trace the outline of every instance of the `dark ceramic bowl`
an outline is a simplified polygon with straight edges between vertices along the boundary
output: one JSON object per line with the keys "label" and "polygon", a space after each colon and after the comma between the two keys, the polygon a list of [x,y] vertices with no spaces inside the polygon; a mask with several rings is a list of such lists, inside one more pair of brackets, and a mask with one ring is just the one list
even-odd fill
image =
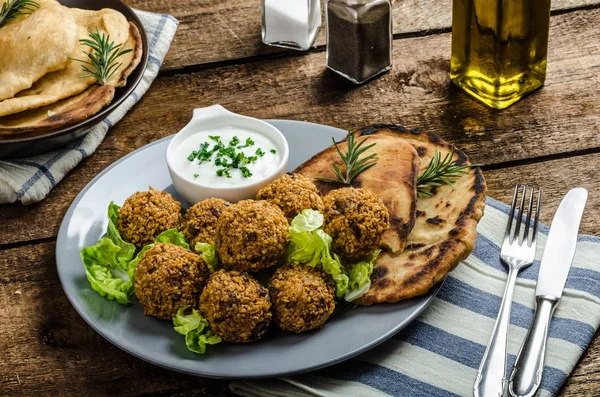
{"label": "dark ceramic bowl", "polygon": [[84,135],[93,127],[100,123],[118,107],[134,90],[142,79],[148,60],[148,45],[146,33],[140,20],[130,7],[119,0],[58,0],[61,4],[70,7],[93,10],[99,10],[105,8],[112,8],[122,13],[128,20],[136,25],[140,32],[143,52],[141,62],[128,78],[126,86],[117,88],[112,102],[98,113],[78,123],[58,129],[6,136],[0,135],[0,158],[7,158],[26,157],[49,151],[63,146]]}

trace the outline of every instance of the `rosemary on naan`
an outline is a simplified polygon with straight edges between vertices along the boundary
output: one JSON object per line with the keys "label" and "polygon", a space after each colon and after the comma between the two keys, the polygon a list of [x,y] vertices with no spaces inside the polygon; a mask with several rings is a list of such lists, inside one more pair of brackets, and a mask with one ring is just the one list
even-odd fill
{"label": "rosemary on naan", "polygon": [[111,76],[115,73],[122,63],[117,62],[117,58],[134,50],[130,49],[121,49],[123,43],[117,44],[110,41],[110,36],[100,32],[96,26],[96,32],[88,30],[90,39],[80,39],[80,43],[90,47],[93,51],[84,54],[88,57],[88,60],[82,60],[73,58],[69,58],[82,63],[82,67],[85,73],[79,78],[94,77],[100,85],[106,85]]}
{"label": "rosemary on naan", "polygon": [[376,153],[373,153],[365,157],[361,158],[362,154],[376,145],[375,143],[363,147],[363,144],[369,139],[366,138],[357,143],[355,142],[353,133],[348,131],[347,141],[348,145],[348,149],[346,153],[342,153],[333,137],[332,139],[333,143],[345,166],[345,170],[343,173],[338,164],[334,163],[332,166],[337,178],[326,178],[320,177],[315,179],[327,182],[332,182],[350,185],[355,177],[367,169],[375,165],[378,159]]}
{"label": "rosemary on naan", "polygon": [[34,12],[35,10],[40,8],[40,6],[37,2],[30,0],[9,0],[3,4],[0,10],[0,28],[4,25],[10,20],[15,18],[20,15],[30,14]]}
{"label": "rosemary on naan", "polygon": [[434,196],[433,188],[445,185],[453,186],[456,180],[461,176],[469,173],[469,169],[475,167],[479,167],[479,164],[459,165],[453,159],[455,151],[453,144],[450,152],[441,160],[440,152],[436,149],[433,157],[424,172],[417,178],[417,194],[419,198],[426,196]]}

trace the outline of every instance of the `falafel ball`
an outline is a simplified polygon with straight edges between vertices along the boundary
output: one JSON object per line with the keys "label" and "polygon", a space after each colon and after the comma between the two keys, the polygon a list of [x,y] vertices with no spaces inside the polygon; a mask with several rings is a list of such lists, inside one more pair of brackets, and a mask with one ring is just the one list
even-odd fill
{"label": "falafel ball", "polygon": [[274,320],[281,329],[297,333],[304,332],[321,328],[333,312],[335,308],[335,287],[332,279],[322,271],[303,264],[292,264],[279,268],[273,276],[269,284],[269,290],[273,306]]}
{"label": "falafel ball", "polygon": [[216,246],[219,258],[224,268],[232,270],[255,272],[275,265],[285,251],[289,225],[282,211],[276,206],[265,201],[245,200],[232,205],[224,210],[217,223],[217,233]]}
{"label": "falafel ball", "polygon": [[332,237],[332,250],[345,259],[355,263],[379,247],[383,233],[389,228],[389,213],[382,200],[369,190],[348,187],[330,191],[324,198],[324,231]]}
{"label": "falafel ball", "polygon": [[207,266],[200,256],[180,246],[172,244],[157,243],[144,254],[136,267],[134,278],[136,296],[143,307],[145,314],[169,320],[176,314],[179,309],[188,305],[194,308],[199,308],[199,295],[210,274]]}
{"label": "falafel ball", "polygon": [[197,242],[214,244],[216,239],[216,224],[224,209],[232,204],[220,198],[210,198],[198,202],[188,209],[184,218],[183,225],[183,233],[186,239],[190,244],[193,250]]}
{"label": "falafel ball", "polygon": [[181,204],[168,193],[160,190],[154,189],[150,186],[149,191],[137,192],[126,199],[122,207],[118,210],[119,218],[117,223],[117,227],[124,240],[133,244],[138,248],[142,248],[145,245],[153,242],[159,234],[167,230],[174,228],[178,229],[181,225]]}
{"label": "falafel ball", "polygon": [[262,286],[245,272],[219,270],[211,275],[200,297],[200,311],[210,324],[211,330],[227,342],[236,343],[244,343],[256,341],[264,335],[268,328],[272,317],[271,308],[271,303],[267,289]]}
{"label": "falafel ball", "polygon": [[258,192],[257,196],[257,200],[265,200],[279,207],[290,221],[305,209],[310,209],[322,211],[323,207],[323,201],[316,186],[309,179],[302,175],[298,174],[285,174]]}

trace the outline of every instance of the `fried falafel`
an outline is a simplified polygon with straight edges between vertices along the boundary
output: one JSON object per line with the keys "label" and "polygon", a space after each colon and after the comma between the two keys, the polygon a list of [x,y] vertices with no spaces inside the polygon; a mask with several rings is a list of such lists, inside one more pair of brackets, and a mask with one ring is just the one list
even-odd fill
{"label": "fried falafel", "polygon": [[333,281],[327,274],[320,270],[303,264],[292,264],[279,268],[272,277],[268,287],[273,306],[274,320],[279,327],[284,330],[299,333],[321,328],[334,311],[335,307],[335,287]]}
{"label": "fried falafel", "polygon": [[225,341],[232,343],[246,343],[255,341],[261,338],[267,330],[272,318],[271,305],[268,290],[244,272],[219,270],[211,275],[200,297],[200,311],[210,324],[211,330]]}
{"label": "fried falafel", "polygon": [[309,179],[302,175],[298,174],[285,174],[258,192],[257,196],[257,200],[265,200],[279,207],[290,221],[305,209],[310,209],[322,211],[323,207],[323,201],[316,186]]}
{"label": "fried falafel", "polygon": [[224,209],[232,204],[220,198],[210,198],[200,201],[189,208],[185,215],[183,222],[183,233],[193,250],[197,242],[214,244],[216,239],[216,224]]}
{"label": "fried falafel", "polygon": [[173,228],[179,229],[181,225],[181,204],[168,193],[151,187],[150,186],[149,191],[137,192],[126,199],[122,206],[118,211],[119,218],[117,223],[117,227],[124,240],[133,244],[139,249],[145,245],[153,242],[160,233]]}
{"label": "fried falafel", "polygon": [[349,187],[330,191],[324,198],[324,231],[332,237],[332,251],[351,262],[356,262],[372,252],[379,247],[383,233],[389,228],[389,213],[383,202],[373,193],[368,190]]}
{"label": "fried falafel", "polygon": [[144,309],[144,314],[170,320],[180,308],[187,306],[199,308],[199,296],[202,289],[209,277],[209,269],[200,256],[180,246],[172,244],[157,243],[145,253],[137,265],[134,276],[135,292],[137,298]]}
{"label": "fried falafel", "polygon": [[217,231],[216,246],[219,258],[224,268],[232,270],[255,272],[275,265],[285,251],[289,225],[282,211],[277,207],[265,201],[245,200],[232,205],[224,210],[217,223]]}

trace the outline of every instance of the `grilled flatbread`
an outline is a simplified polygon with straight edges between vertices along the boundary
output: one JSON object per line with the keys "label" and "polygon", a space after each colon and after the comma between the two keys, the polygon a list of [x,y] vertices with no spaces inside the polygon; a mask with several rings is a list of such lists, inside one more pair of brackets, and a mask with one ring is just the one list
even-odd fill
{"label": "grilled flatbread", "polygon": [[[483,215],[487,187],[480,168],[474,168],[455,182],[453,190],[450,186],[444,186],[437,189],[433,197],[424,197],[417,200],[415,225],[409,235],[405,251],[398,253],[383,251],[375,263],[371,278],[372,284],[370,290],[355,302],[362,305],[368,305],[381,302],[395,302],[426,293],[432,286],[443,278],[471,253],[474,247],[477,235],[476,229],[478,221]],[[421,172],[426,168],[434,154],[436,149],[440,151],[442,158],[451,151],[451,146],[435,134],[421,132],[414,130],[409,131],[401,127],[390,125],[372,125],[361,130],[359,134],[364,135],[402,138],[414,146],[421,160],[419,168]],[[457,150],[453,158],[460,164],[469,164],[469,159],[465,154]],[[384,173],[377,164],[372,168],[372,172]]]}
{"label": "grilled flatbread", "polygon": [[[392,252],[402,252],[406,244],[408,236],[413,227],[415,221],[416,187],[415,183],[419,164],[419,158],[416,150],[400,136],[381,134],[370,135],[366,144],[376,143],[374,147],[365,152],[363,156],[376,152],[378,156],[378,163],[357,176],[351,186],[365,188],[373,192],[384,202],[390,213],[390,227],[384,235],[381,244]],[[322,151],[300,166],[294,171],[313,180],[322,194],[327,194],[330,190],[341,187],[339,184],[319,181],[315,179],[320,177],[335,178],[331,165],[337,163],[341,165],[340,156],[333,146]],[[347,144],[345,140],[338,144],[342,152],[347,152]]]}
{"label": "grilled flatbread", "polygon": [[32,132],[40,130],[53,130],[68,125],[74,124],[87,118],[97,113],[111,102],[114,97],[115,90],[114,86],[108,85],[104,86],[94,85],[85,90],[83,93],[67,98],[47,106],[7,116],[0,118],[0,135],[7,135],[19,133]]}
{"label": "grilled flatbread", "polygon": [[[92,77],[80,78],[83,73],[81,62],[70,59],[64,68],[44,76],[40,79],[29,89],[20,92],[14,97],[0,101],[0,117],[48,105],[80,93],[97,81]],[[95,31],[97,27],[100,32],[110,36],[110,40],[116,43],[123,43],[123,48],[136,48],[136,34],[130,34],[131,29],[138,30],[134,25],[129,23],[123,15],[117,11],[110,9],[103,9],[99,11],[93,11],[77,9],[67,9],[73,17],[77,24],[77,40],[89,38],[89,31]],[[122,65],[107,83],[116,86],[124,85],[126,77],[122,79],[123,72],[132,62],[136,52],[131,52],[118,58]],[[68,56],[72,58],[86,59],[86,54],[92,50],[88,47],[78,42],[73,51]]]}
{"label": "grilled flatbread", "polygon": [[77,123],[97,113],[114,99],[115,87],[124,86],[127,78],[140,62],[142,54],[142,43],[139,31],[134,23],[129,23],[130,37],[128,44],[134,51],[124,56],[131,55],[131,59],[128,66],[122,66],[123,70],[115,75],[111,80],[114,85],[101,86],[93,85],[81,93],[58,101],[54,103],[2,117],[0,117],[0,135],[7,135],[46,130],[56,129]]}
{"label": "grilled flatbread", "polygon": [[[77,43],[77,26],[74,18],[67,8],[62,6],[55,1],[38,1],[41,7],[31,14],[22,16],[0,28],[0,100],[11,98],[20,91],[31,87],[33,83],[49,72],[64,69],[68,61],[68,57],[74,50]],[[0,0],[0,7],[5,1]]]}

